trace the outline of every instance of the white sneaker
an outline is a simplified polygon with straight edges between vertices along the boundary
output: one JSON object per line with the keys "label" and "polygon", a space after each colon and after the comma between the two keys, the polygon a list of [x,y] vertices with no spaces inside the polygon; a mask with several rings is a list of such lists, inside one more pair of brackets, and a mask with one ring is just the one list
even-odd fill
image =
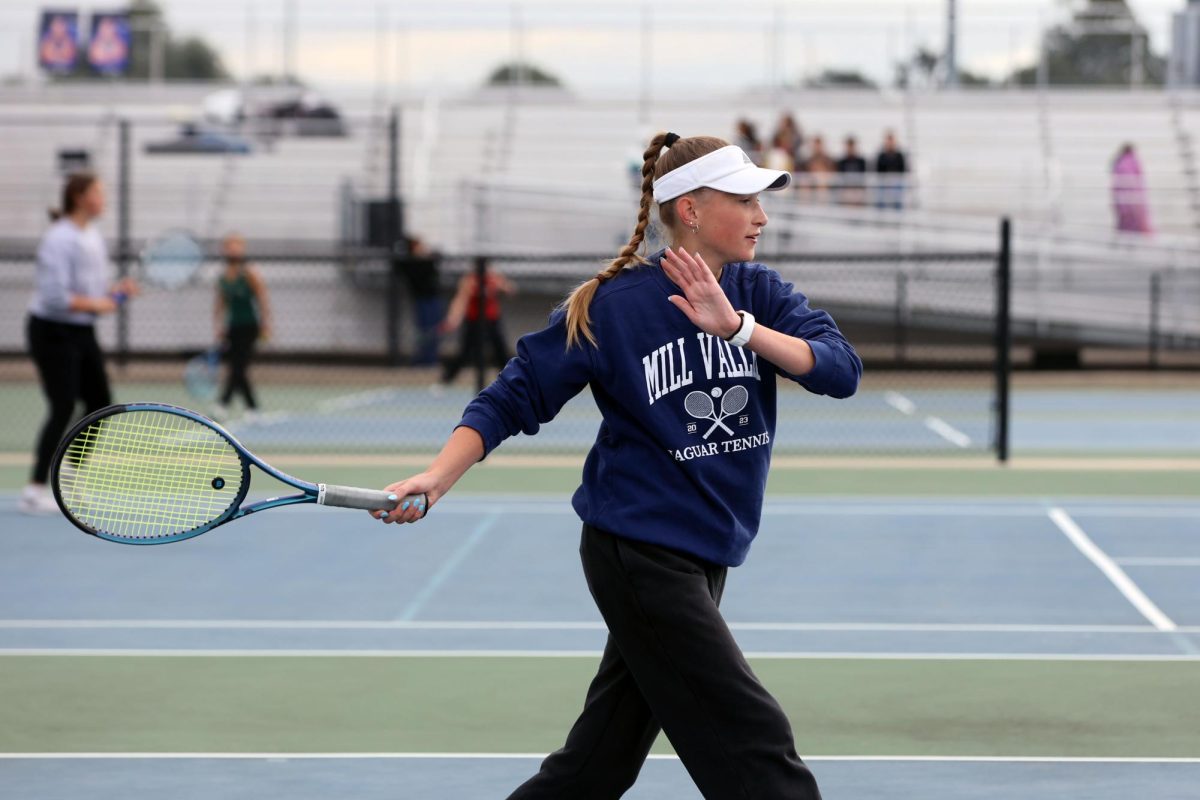
{"label": "white sneaker", "polygon": [[210,412],[210,415],[212,419],[218,422],[227,421],[230,415],[230,410],[228,406],[224,404],[218,403],[213,406]]}
{"label": "white sneaker", "polygon": [[20,512],[31,515],[49,515],[59,513],[59,508],[52,494],[45,485],[29,484],[22,491],[18,501],[18,508]]}
{"label": "white sneaker", "polygon": [[445,393],[445,385],[440,382],[435,382],[428,387],[428,391],[433,397],[438,398],[442,397]]}
{"label": "white sneaker", "polygon": [[257,410],[253,409],[247,409],[240,418],[239,422],[243,424],[255,424],[261,420],[261,416]]}

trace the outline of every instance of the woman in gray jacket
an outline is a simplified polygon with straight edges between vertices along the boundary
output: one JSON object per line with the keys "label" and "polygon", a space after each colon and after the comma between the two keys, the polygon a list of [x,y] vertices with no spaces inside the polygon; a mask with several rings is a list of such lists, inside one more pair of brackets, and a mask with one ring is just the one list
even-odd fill
{"label": "woman in gray jacket", "polygon": [[102,184],[95,175],[84,173],[70,176],[63,189],[61,210],[51,211],[52,224],[41,239],[37,253],[35,293],[28,307],[27,339],[49,410],[37,440],[32,477],[20,496],[19,510],[32,514],[57,512],[57,507],[47,487],[51,461],[58,442],[73,419],[79,399],[83,401],[85,414],[112,403],[103,357],[93,327],[98,316],[114,312],[139,289],[130,278],[114,283],[106,246],[95,220],[104,212],[105,198]]}

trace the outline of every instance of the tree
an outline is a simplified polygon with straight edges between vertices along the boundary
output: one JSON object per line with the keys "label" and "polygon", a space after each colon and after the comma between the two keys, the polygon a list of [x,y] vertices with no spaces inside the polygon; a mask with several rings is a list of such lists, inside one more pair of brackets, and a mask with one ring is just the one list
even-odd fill
{"label": "tree", "polygon": [[[905,61],[896,63],[893,82],[894,87],[898,89],[919,88],[928,88],[938,86],[941,73],[944,63],[944,57],[923,46],[919,46],[912,56]],[[989,86],[993,83],[988,77],[964,69],[960,66],[958,70],[959,85],[965,87],[978,87]]]}
{"label": "tree", "polygon": [[558,77],[533,64],[526,62],[507,62],[495,68],[485,81],[485,85],[491,87],[513,85],[511,84],[540,86],[547,87],[562,87],[562,82]]}
{"label": "tree", "polygon": [[[1152,85],[1163,85],[1166,75],[1166,60],[1152,51],[1147,31],[1137,20],[1125,0],[1090,0],[1077,7],[1069,22],[1052,28],[1044,38],[1045,79],[1051,84],[1104,85],[1128,85],[1133,81],[1135,68],[1139,70],[1145,83]],[[1037,83],[1043,67],[1039,62],[1014,71],[1009,80],[1028,86]]]}

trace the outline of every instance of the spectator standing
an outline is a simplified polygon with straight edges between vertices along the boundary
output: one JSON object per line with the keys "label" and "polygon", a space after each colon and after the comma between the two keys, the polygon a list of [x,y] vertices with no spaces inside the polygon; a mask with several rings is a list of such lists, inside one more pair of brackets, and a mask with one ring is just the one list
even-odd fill
{"label": "spectator standing", "polygon": [[908,169],[906,156],[899,148],[893,131],[889,130],[885,132],[883,145],[877,156],[875,170],[878,175],[878,182],[876,202],[878,208],[903,209]]}
{"label": "spectator standing", "polygon": [[736,123],[736,135],[734,143],[744,151],[755,165],[761,166],[764,159],[764,148],[755,126],[750,120],[743,118]]}
{"label": "spectator standing", "polygon": [[866,204],[865,176],[867,171],[867,161],[858,153],[856,138],[848,135],[844,143],[844,155],[837,163],[837,170],[839,177],[837,194],[838,204],[852,206],[862,206]]}
{"label": "spectator standing", "polygon": [[771,145],[767,150],[763,161],[766,168],[790,173],[794,171],[796,163],[794,159],[790,141],[785,133],[778,131],[774,135]]}
{"label": "spectator standing", "polygon": [[804,142],[802,130],[791,113],[783,113],[780,118],[776,128],[775,137],[790,156],[793,166],[801,164],[803,160],[803,148]]}
{"label": "spectator standing", "polygon": [[803,172],[807,174],[802,184],[805,188],[804,193],[809,201],[818,204],[825,204],[829,202],[830,196],[830,189],[837,173],[837,165],[833,158],[825,151],[823,136],[817,135],[810,140],[810,155],[804,162]]}
{"label": "spectator standing", "polygon": [[407,281],[414,308],[416,340],[413,363],[420,366],[429,366],[437,363],[439,339],[438,326],[442,318],[442,301],[440,295],[440,255],[429,247],[425,242],[417,237],[410,236],[406,238],[409,255],[405,262],[404,274]]}
{"label": "spectator standing", "polygon": [[1112,164],[1112,192],[1117,231],[1144,234],[1149,234],[1153,232],[1149,217],[1149,212],[1143,170],[1133,143],[1127,143],[1122,146]]}

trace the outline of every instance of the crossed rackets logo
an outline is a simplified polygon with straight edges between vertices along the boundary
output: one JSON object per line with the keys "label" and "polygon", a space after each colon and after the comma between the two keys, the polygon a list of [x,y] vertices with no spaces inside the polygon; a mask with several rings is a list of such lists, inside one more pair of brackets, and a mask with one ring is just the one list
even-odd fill
{"label": "crossed rackets logo", "polygon": [[[743,385],[736,385],[723,393],[721,387],[713,387],[710,394],[703,391],[692,391],[685,398],[685,410],[692,418],[713,420],[713,424],[702,436],[706,440],[718,426],[731,436],[735,433],[725,424],[724,420],[742,411],[748,403],[748,391]],[[713,398],[721,397],[719,415],[717,414]]]}

